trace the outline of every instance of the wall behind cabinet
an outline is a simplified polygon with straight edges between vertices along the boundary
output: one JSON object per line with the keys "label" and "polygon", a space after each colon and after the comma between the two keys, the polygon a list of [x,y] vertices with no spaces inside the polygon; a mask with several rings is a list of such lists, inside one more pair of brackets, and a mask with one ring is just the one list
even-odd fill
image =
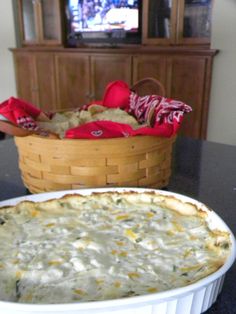
{"label": "wall behind cabinet", "polygon": [[236,0],[219,1],[214,2],[213,10],[211,46],[220,50],[219,54],[215,57],[214,62],[212,82],[209,112],[208,129],[207,138],[212,141],[236,145]]}
{"label": "wall behind cabinet", "polygon": [[11,96],[16,96],[16,89],[14,72],[13,61],[12,56],[8,49],[10,47],[15,47],[16,45],[14,27],[13,11],[12,2],[8,0],[9,1],[0,1],[0,103]]}

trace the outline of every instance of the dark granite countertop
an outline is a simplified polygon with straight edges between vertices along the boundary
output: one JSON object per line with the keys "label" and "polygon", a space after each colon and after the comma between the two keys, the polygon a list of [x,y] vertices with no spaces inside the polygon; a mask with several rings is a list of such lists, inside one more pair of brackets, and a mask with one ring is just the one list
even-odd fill
{"label": "dark granite countertop", "polygon": [[[233,146],[179,137],[176,142],[173,154],[173,169],[170,181],[167,190],[187,195],[196,199],[206,204],[219,214],[234,233],[236,235],[236,146]],[[0,141],[0,201],[20,196],[27,194],[27,191],[22,182],[18,165],[18,158],[16,148],[11,137]],[[222,291],[214,305],[205,313],[209,314],[236,314],[236,264],[234,264],[227,274]]]}

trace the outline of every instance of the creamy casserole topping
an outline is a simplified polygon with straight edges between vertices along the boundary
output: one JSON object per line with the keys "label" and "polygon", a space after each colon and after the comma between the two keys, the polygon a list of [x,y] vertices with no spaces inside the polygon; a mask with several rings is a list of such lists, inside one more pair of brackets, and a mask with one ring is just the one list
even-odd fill
{"label": "creamy casserole topping", "polygon": [[206,212],[199,210],[192,204],[183,202],[171,196],[165,196],[157,193],[115,192],[95,193],[89,196],[67,195],[62,198],[37,203],[25,201],[13,207],[5,207],[0,209],[0,300],[28,303],[62,303],[111,299],[152,293],[189,285],[210,274],[223,265],[229,253],[230,247],[229,234],[218,230],[210,230],[206,222]]}

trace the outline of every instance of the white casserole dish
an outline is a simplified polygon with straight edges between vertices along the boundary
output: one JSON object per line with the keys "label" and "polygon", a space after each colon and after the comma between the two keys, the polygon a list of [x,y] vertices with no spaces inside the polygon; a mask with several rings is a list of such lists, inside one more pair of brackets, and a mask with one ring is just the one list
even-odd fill
{"label": "white casserole dish", "polygon": [[[218,270],[214,273],[204,278],[193,284],[183,287],[167,291],[140,296],[104,301],[87,302],[81,303],[40,305],[36,304],[24,304],[0,301],[0,305],[1,313],[8,314],[54,314],[58,313],[63,314],[96,314],[100,313],[107,314],[139,314],[143,313],[148,314],[199,314],[205,312],[216,300],[222,288],[225,274],[234,262],[236,255],[236,246],[234,236],[222,219],[205,205],[191,198],[179,194],[158,190],[158,192],[167,195],[172,195],[181,200],[195,204],[200,209],[208,213],[208,222],[210,227],[230,232],[232,245],[231,252],[225,264]],[[0,202],[0,207],[7,205],[14,205],[23,200],[41,201],[49,199],[62,197],[63,195],[72,193],[89,194],[93,192],[118,191],[130,190],[140,192],[152,189],[132,188],[105,188],[103,189],[90,189],[66,191],[54,192],[25,196]]]}

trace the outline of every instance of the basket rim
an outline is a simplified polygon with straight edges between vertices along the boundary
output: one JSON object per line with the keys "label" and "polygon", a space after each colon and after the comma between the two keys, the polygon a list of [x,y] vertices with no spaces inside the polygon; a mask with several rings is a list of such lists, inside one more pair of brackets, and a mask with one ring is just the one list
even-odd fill
{"label": "basket rim", "polygon": [[95,141],[98,142],[106,142],[133,141],[140,141],[140,139],[143,139],[152,140],[150,139],[163,141],[166,140],[172,140],[176,139],[177,135],[173,135],[169,137],[160,136],[148,135],[141,135],[124,137],[110,138],[105,138],[83,139],[79,138],[77,139],[61,138],[63,139],[55,138],[45,137],[35,134],[31,135],[30,135],[23,137],[14,136],[14,138],[17,142],[17,140],[28,139],[32,140],[35,139],[39,141],[55,142],[62,143],[69,142],[71,143],[76,141],[76,142],[80,141],[81,142],[90,142],[90,143]]}

